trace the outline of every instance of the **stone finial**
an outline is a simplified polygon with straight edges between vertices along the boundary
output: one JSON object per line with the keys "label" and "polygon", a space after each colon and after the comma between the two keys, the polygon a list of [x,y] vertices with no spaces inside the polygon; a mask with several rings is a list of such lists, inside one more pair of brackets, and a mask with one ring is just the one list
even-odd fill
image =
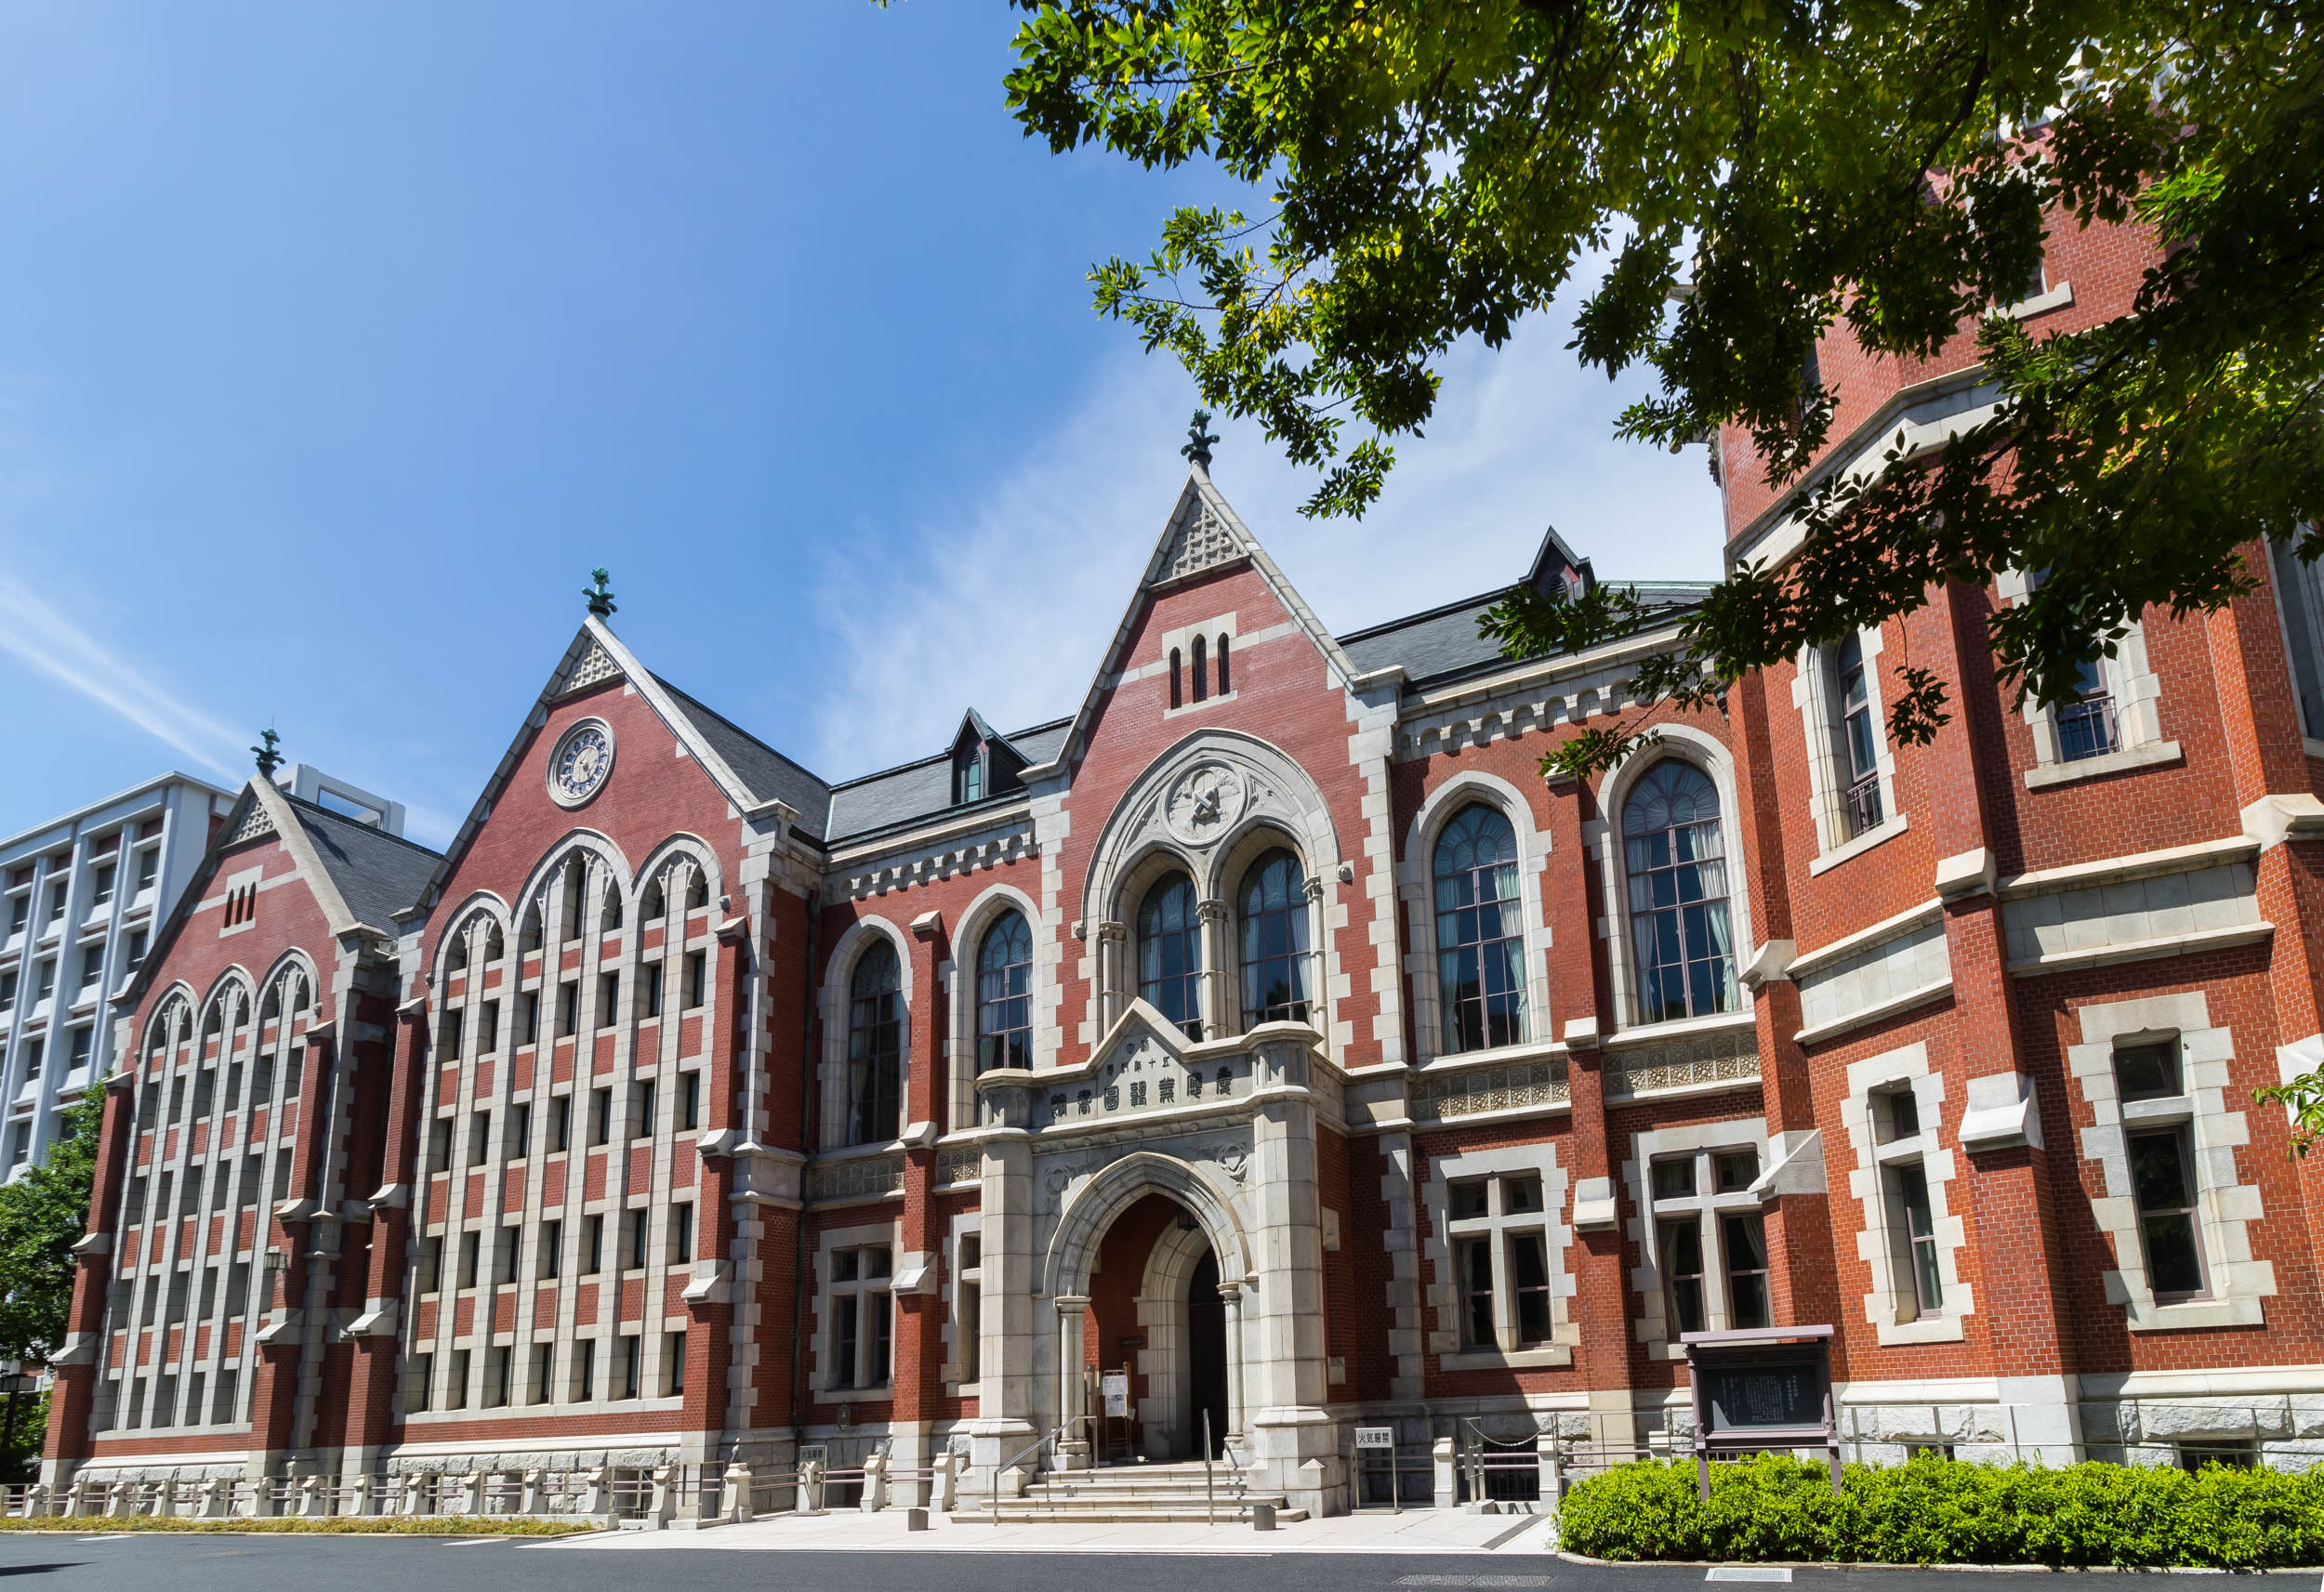
{"label": "stone finial", "polygon": [[611,574],[605,567],[598,567],[592,572],[594,587],[583,589],[589,614],[601,619],[610,618],[617,610],[609,583]]}
{"label": "stone finial", "polygon": [[284,760],[278,750],[279,733],[271,726],[261,731],[260,743],[250,748],[256,757],[256,765],[260,774],[271,782]]}
{"label": "stone finial", "polygon": [[1211,446],[1221,439],[1208,431],[1208,423],[1212,417],[1210,411],[1199,408],[1195,411],[1189,428],[1189,441],[1180,451],[1193,463],[1208,468],[1211,462]]}

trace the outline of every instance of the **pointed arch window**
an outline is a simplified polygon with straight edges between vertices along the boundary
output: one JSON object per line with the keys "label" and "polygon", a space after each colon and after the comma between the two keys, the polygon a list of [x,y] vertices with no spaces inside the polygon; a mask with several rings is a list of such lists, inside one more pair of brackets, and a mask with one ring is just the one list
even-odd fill
{"label": "pointed arch window", "polygon": [[981,1072],[997,1068],[1028,1068],[1032,1065],[1030,993],[1032,941],[1023,914],[1010,910],[986,931],[979,949],[977,964],[977,1071]]}
{"label": "pointed arch window", "polygon": [[691,875],[686,902],[688,911],[706,909],[708,904],[706,875],[701,868],[695,867]]}
{"label": "pointed arch window", "polygon": [[1182,688],[1182,663],[1180,649],[1171,648],[1169,656],[1169,705],[1174,710],[1183,705]]}
{"label": "pointed arch window", "polygon": [[1735,1010],[1736,994],[1727,878],[1718,794],[1710,779],[1694,765],[1670,757],[1650,769],[1624,803],[1622,824],[1631,938],[1640,986],[1640,1021],[1648,1023]]}
{"label": "pointed arch window", "polygon": [[609,879],[601,914],[601,933],[609,933],[621,928],[623,923],[623,907],[619,887]]}
{"label": "pointed arch window", "polygon": [[1138,914],[1140,994],[1191,1038],[1198,1040],[1203,1037],[1199,989],[1202,972],[1200,928],[1193,882],[1181,873],[1162,879],[1147,891]]}
{"label": "pointed arch window", "polygon": [[880,938],[859,958],[852,978],[849,1034],[847,1123],[852,1143],[886,1142],[898,1137],[903,1078],[903,1014],[900,962],[893,945]]}
{"label": "pointed arch window", "polygon": [[1525,1039],[1525,955],[1515,835],[1510,819],[1494,808],[1478,803],[1459,813],[1439,836],[1433,860],[1436,943],[1444,1052],[1456,1053],[1521,1043]]}
{"label": "pointed arch window", "polygon": [[1262,855],[1244,875],[1239,903],[1243,1022],[1246,1029],[1269,1020],[1307,1021],[1309,1014],[1309,914],[1304,873],[1291,851],[1278,847]]}
{"label": "pointed arch window", "polygon": [[1222,631],[1217,638],[1215,661],[1218,694],[1223,697],[1231,691],[1230,662],[1230,636]]}
{"label": "pointed arch window", "polygon": [[543,947],[543,917],[542,903],[536,899],[528,909],[520,930],[520,953],[526,954],[537,952]]}
{"label": "pointed arch window", "polygon": [[484,930],[483,959],[488,966],[501,961],[505,949],[505,939],[497,922],[488,922]]}
{"label": "pointed arch window", "polygon": [[1191,664],[1193,697],[1196,703],[1206,700],[1208,693],[1205,638],[1197,634],[1191,642]]}
{"label": "pointed arch window", "polygon": [[579,860],[575,859],[568,864],[564,872],[563,894],[564,898],[563,938],[568,941],[576,940],[581,936],[584,921],[584,901],[586,890],[587,873]]}
{"label": "pointed arch window", "polygon": [[641,900],[641,922],[650,924],[664,919],[667,912],[665,888],[662,876],[657,875],[648,884]]}

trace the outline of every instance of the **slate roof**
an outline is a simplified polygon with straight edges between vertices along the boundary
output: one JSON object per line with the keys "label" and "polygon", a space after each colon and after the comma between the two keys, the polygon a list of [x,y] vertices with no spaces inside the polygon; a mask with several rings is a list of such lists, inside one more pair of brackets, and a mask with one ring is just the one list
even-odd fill
{"label": "slate roof", "polygon": [[[953,810],[950,749],[933,757],[830,786],[830,837],[834,843],[876,833],[894,825]],[[1001,737],[1035,765],[1055,757],[1074,720],[1063,718]],[[1003,793],[985,800],[998,806],[1017,793]],[[964,812],[978,803],[957,808]]]}
{"label": "slate roof", "polygon": [[795,828],[800,833],[819,840],[829,835],[834,788],[806,769],[753,736],[657,674],[653,678],[692,725],[747,786],[758,801],[780,800],[800,813]]}
{"label": "slate roof", "polygon": [[284,794],[284,799],[312,844],[317,856],[354,918],[379,930],[393,931],[393,914],[416,904],[442,858],[435,850]]}
{"label": "slate roof", "polygon": [[[1340,643],[1361,672],[1402,664],[1411,686],[1435,685],[1468,674],[1486,672],[1506,663],[1496,644],[1478,634],[1477,618],[1501,598],[1499,590],[1341,637]],[[1641,598],[1676,612],[1702,601],[1713,588],[1709,583],[1653,582],[1608,582],[1635,587]]]}

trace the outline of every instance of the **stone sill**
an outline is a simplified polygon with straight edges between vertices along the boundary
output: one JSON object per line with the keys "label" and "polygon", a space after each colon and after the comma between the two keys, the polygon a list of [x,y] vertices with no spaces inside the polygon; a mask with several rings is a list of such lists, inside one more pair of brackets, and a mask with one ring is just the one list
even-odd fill
{"label": "stone sill", "polygon": [[1847,1015],[1800,1031],[1793,1035],[1795,1044],[1811,1046],[1859,1028],[1870,1025],[1951,994],[1954,981],[1948,974],[1946,978],[1868,1006]]}
{"label": "stone sill", "polygon": [[2183,762],[2183,752],[2177,741],[2166,741],[2138,745],[2100,757],[2041,766],[2027,770],[2023,780],[2029,790],[2045,789],[2114,774]]}
{"label": "stone sill", "polygon": [[1947,1313],[1934,1317],[1918,1319],[1909,1322],[1876,1323],[1878,1342],[1884,1347],[1964,1341],[1966,1326],[1961,1314]]}
{"label": "stone sill", "polygon": [[1882,845],[1888,840],[1906,832],[1908,826],[1908,815],[1900,811],[1839,847],[1826,851],[1810,862],[1810,876],[1816,876]]}
{"label": "stone sill", "polygon": [[1525,1349],[1504,1352],[1494,1350],[1473,1350],[1438,1355],[1438,1367],[1444,1371],[1500,1370],[1570,1367],[1573,1358],[1571,1348],[1552,1347],[1544,1349]]}

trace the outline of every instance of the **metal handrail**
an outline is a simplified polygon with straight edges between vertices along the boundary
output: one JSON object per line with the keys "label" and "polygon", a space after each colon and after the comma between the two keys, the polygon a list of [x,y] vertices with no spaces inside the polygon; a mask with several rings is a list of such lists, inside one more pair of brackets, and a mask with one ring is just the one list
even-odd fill
{"label": "metal handrail", "polygon": [[[996,1528],[999,1524],[998,1510],[998,1491],[1001,1475],[1025,1459],[1042,1453],[1053,1442],[1059,1441],[1075,1425],[1089,1418],[1085,1414],[1071,1416],[1032,1444],[993,1467],[987,1482],[988,1510],[991,1522]],[[1045,1490],[1045,1502],[1054,1502],[1047,1494]]]}

